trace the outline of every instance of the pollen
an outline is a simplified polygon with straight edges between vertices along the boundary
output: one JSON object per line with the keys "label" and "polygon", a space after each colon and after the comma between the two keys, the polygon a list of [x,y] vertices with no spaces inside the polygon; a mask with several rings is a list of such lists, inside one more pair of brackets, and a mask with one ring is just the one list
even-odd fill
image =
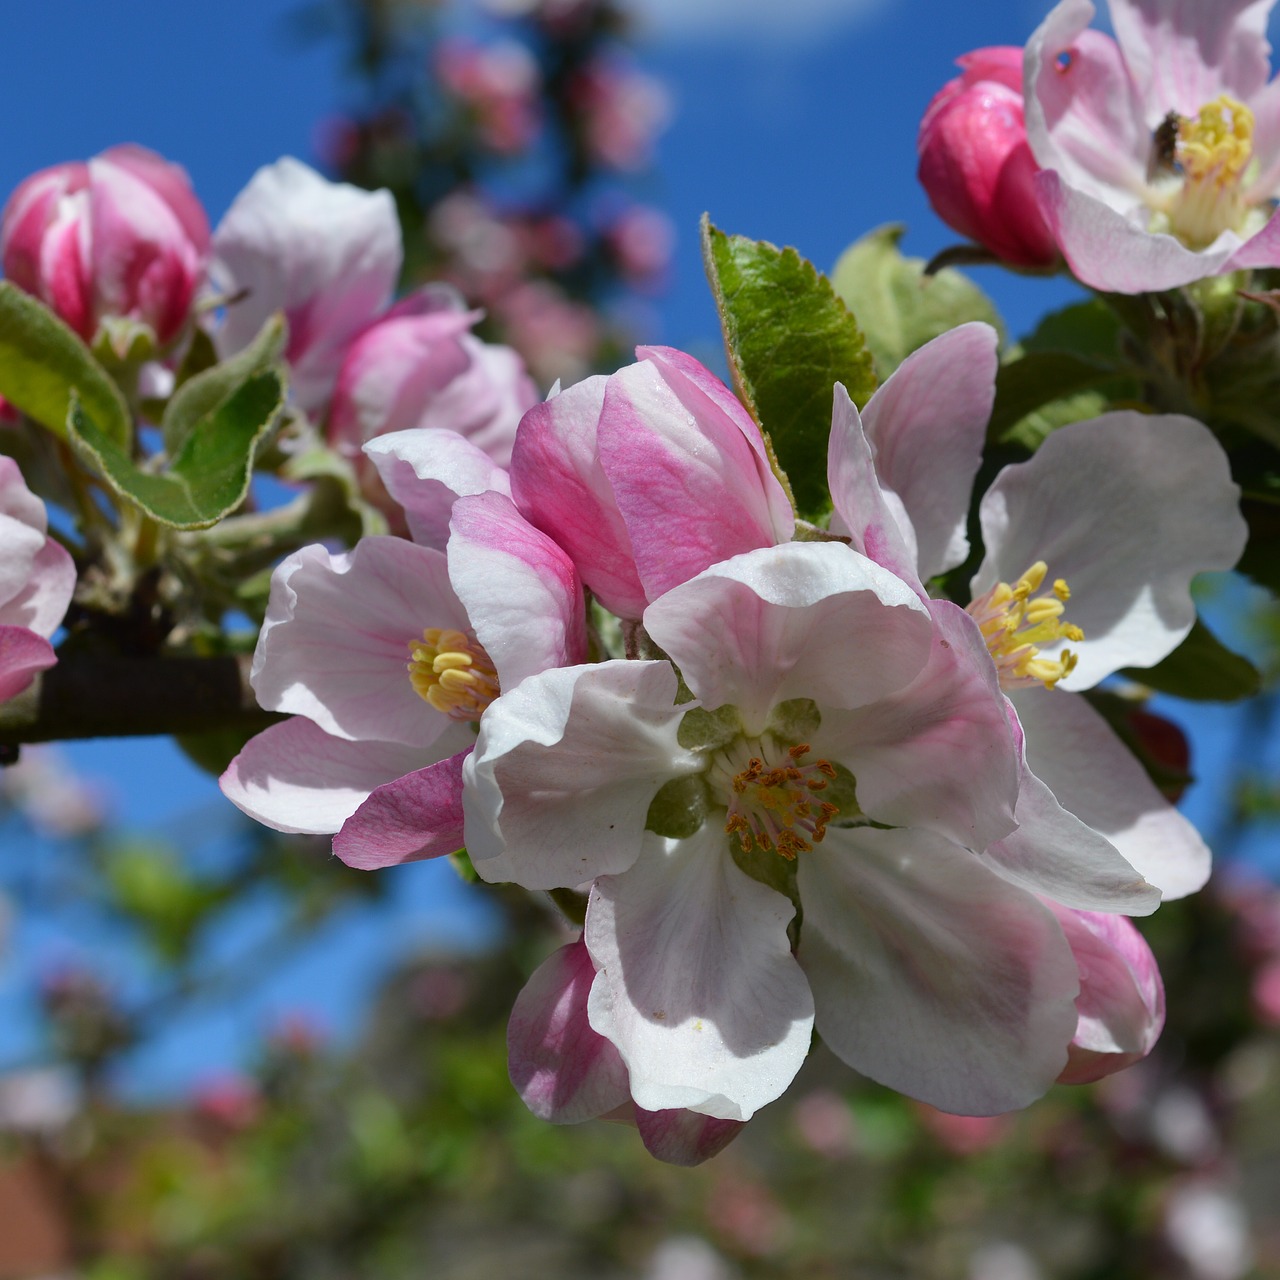
{"label": "pollen", "polygon": [[810,752],[809,744],[797,744],[782,752],[770,751],[761,740],[740,741],[725,751],[713,768],[727,803],[726,832],[736,837],[746,853],[756,848],[776,852],[786,860],[794,860],[800,852],[809,851],[824,838],[829,823],[839,813],[838,807],[820,798],[837,772],[827,759],[805,761]]}
{"label": "pollen", "polygon": [[1041,656],[1040,647],[1066,640],[1077,644],[1085,638],[1080,628],[1062,618],[1071,593],[1064,579],[1056,579],[1048,590],[1041,591],[1047,575],[1047,564],[1038,560],[1014,584],[999,582],[966,609],[978,624],[998,671],[1001,687],[1007,690],[1041,685],[1051,689],[1074,669],[1078,660],[1076,653],[1063,649],[1053,658]]}
{"label": "pollen", "polygon": [[410,681],[415,692],[434,709],[462,722],[476,721],[485,709],[500,694],[496,671],[488,655],[475,639],[460,631],[451,629],[427,628],[421,639],[409,642],[410,661],[407,665]]}
{"label": "pollen", "polygon": [[1241,230],[1251,211],[1245,196],[1254,164],[1255,117],[1248,106],[1225,94],[1204,105],[1195,117],[1169,116],[1166,140],[1172,144],[1167,153],[1170,174],[1181,176],[1181,182],[1170,187],[1160,205],[1169,230],[1192,248],[1204,248],[1225,230]]}

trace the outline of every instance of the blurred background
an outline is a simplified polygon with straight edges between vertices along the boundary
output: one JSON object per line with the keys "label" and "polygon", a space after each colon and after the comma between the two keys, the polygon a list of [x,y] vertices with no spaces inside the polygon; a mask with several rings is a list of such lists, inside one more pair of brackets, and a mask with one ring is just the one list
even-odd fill
{"label": "blurred background", "polygon": [[[240,819],[196,760],[166,739],[30,747],[0,777],[0,1280],[357,1280],[614,1277],[684,1280],[777,1276],[1006,1280],[1280,1276],[1280,735],[1276,731],[1280,616],[1244,577],[1202,582],[1205,615],[1265,672],[1267,693],[1239,707],[1156,698],[1143,739],[1219,857],[1212,887],[1141,922],[1166,975],[1170,1022],[1156,1055],[1097,1086],[1057,1090],[1022,1115],[984,1120],[949,1117],[860,1080],[820,1049],[788,1093],[710,1164],[688,1172],[652,1162],[632,1130],[602,1123],[557,1130],[529,1116],[505,1076],[505,1020],[522,981],[564,936],[552,914],[526,895],[467,885],[445,859],[367,875],[337,864],[324,841],[279,837]],[[186,166],[214,223],[258,166],[293,153],[338,179],[394,191],[406,234],[405,285],[446,278],[487,311],[483,335],[518,347],[543,390],[626,360],[636,341],[676,344],[722,370],[719,333],[698,257],[697,220],[705,209],[723,230],[790,244],[828,270],[850,242],[883,223],[905,223],[904,251],[926,259],[954,241],[915,184],[915,130],[926,103],[968,48],[1023,43],[1044,13],[1032,0],[957,6],[914,0],[230,0],[215,6],[46,0],[7,13],[5,195],[34,170],[135,140]],[[1074,296],[1072,285],[985,268],[975,273],[1015,338]]]}

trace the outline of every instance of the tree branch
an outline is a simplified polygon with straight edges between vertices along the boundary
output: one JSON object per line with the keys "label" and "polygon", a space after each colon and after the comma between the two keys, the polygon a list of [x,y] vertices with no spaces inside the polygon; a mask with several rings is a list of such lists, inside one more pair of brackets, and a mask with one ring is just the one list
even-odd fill
{"label": "tree branch", "polygon": [[282,718],[259,707],[248,681],[249,655],[201,658],[131,657],[112,654],[81,654],[67,657],[41,675],[21,694],[0,705],[0,748],[47,741],[105,737],[194,734],[234,730],[253,733]]}

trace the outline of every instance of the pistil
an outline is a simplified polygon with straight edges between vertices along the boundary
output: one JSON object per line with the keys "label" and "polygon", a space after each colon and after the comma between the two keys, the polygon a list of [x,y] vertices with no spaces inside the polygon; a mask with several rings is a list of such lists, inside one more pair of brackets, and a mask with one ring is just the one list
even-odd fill
{"label": "pistil", "polygon": [[499,693],[497,674],[490,657],[474,638],[454,629],[427,628],[421,640],[410,641],[409,678],[416,693],[435,709],[456,720],[467,722],[476,720]]}

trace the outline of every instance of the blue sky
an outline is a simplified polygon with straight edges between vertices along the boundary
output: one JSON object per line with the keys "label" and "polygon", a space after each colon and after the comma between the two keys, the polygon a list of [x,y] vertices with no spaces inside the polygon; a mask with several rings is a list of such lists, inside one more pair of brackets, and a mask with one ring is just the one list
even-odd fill
{"label": "blue sky", "polygon": [[[792,244],[825,269],[851,240],[884,221],[907,223],[906,251],[927,257],[954,239],[932,214],[914,179],[916,125],[928,98],[951,73],[954,56],[982,44],[1023,43],[1045,11],[1035,0],[1000,0],[980,5],[924,0],[635,0],[647,23],[641,62],[668,83],[676,116],[661,144],[656,172],[639,183],[636,194],[667,209],[680,232],[674,286],[658,307],[656,339],[705,351],[719,342],[697,255],[697,220],[705,209],[723,229]],[[337,43],[302,43],[293,22],[300,0],[222,0],[216,6],[133,0],[98,6],[75,0],[43,0],[6,13],[6,143],[0,154],[0,190],[7,192],[32,171],[124,141],[141,142],[184,164],[215,221],[257,167],[289,152],[310,160],[316,123],[352,100]],[[426,863],[398,873],[397,904],[388,921],[339,920],[289,971],[273,976],[239,1006],[175,1026],[138,1070],[141,1082],[168,1087],[234,1058],[248,1035],[290,1008],[307,1007],[335,1028],[349,1025],[386,954],[475,935],[482,918],[467,911],[448,867]],[[210,815],[221,801],[212,783],[163,740],[80,744],[71,753],[79,766],[113,781],[120,819],[133,826],[174,825],[195,809]],[[20,989],[31,974],[57,958],[91,959],[118,940],[86,935],[71,919],[27,921],[17,936],[22,954],[0,969],[0,1063],[24,1049]],[[1073,295],[1070,286],[988,270],[978,273],[1016,332]],[[1213,760],[1229,737],[1232,711],[1215,710],[1196,719],[1201,761]],[[1207,819],[1219,779],[1211,778],[1191,803]],[[106,957],[123,975],[137,977],[137,959],[115,949]],[[248,918],[241,927],[247,934],[262,923]]]}

